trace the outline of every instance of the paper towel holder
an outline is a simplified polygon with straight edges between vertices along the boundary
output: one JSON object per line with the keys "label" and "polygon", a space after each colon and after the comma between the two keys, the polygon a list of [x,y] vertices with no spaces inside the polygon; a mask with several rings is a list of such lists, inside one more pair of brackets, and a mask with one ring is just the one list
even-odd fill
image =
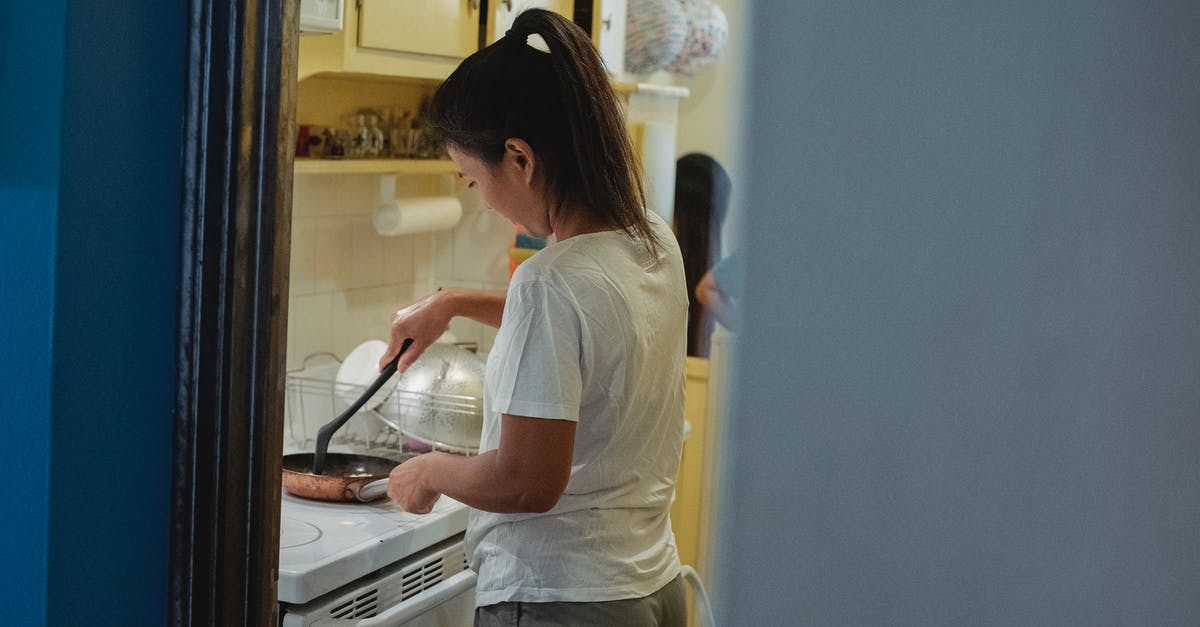
{"label": "paper towel holder", "polygon": [[454,177],[448,177],[448,191],[445,195],[430,197],[416,197],[401,199],[396,198],[396,174],[380,174],[380,196],[374,210],[372,219],[377,235],[390,236],[451,229],[458,224],[462,214],[461,202],[454,193],[455,181]]}
{"label": "paper towel holder", "polygon": [[[396,179],[398,175],[394,173],[380,174],[380,191],[377,206],[383,204],[390,203],[396,200]],[[455,183],[455,175],[449,174],[445,174],[448,185],[446,195],[450,196],[454,195]]]}

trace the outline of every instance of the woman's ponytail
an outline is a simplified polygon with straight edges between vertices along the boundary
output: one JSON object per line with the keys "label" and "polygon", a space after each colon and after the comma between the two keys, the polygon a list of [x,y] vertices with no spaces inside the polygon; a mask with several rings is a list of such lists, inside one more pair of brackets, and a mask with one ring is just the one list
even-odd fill
{"label": "woman's ponytail", "polygon": [[[561,208],[567,199],[593,213],[600,222],[622,228],[656,252],[661,244],[645,216],[643,183],[630,144],[621,107],[598,52],[581,28],[558,14],[535,8],[520,13],[505,36],[490,46],[472,55],[441,85],[434,99],[431,116],[435,132],[444,140],[493,164],[501,158],[505,139],[516,136],[528,141],[546,166],[547,178]],[[549,52],[540,51],[528,43],[531,35],[540,36]]]}

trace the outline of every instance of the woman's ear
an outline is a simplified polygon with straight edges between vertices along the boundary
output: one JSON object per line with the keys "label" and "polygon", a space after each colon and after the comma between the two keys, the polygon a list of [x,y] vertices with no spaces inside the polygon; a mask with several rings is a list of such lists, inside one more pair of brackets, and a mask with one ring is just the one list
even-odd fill
{"label": "woman's ear", "polygon": [[531,146],[524,140],[516,137],[505,140],[505,161],[510,160],[520,171],[522,177],[526,183],[533,183],[536,166],[536,158]]}

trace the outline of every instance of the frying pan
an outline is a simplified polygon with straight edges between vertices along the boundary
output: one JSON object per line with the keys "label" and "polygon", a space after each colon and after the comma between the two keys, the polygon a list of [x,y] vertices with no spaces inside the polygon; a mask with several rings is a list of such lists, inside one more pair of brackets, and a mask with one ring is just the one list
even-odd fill
{"label": "frying pan", "polygon": [[[294,496],[326,501],[355,501],[368,502],[386,495],[389,472],[405,460],[394,460],[380,457],[352,454],[326,453],[326,474],[315,474],[311,472],[314,453],[298,453],[283,456],[283,489]],[[408,453],[404,459],[413,458],[416,454]]]}
{"label": "frying pan", "polygon": [[372,385],[345,411],[336,418],[319,429],[315,452],[285,455],[283,459],[282,481],[284,490],[296,496],[327,501],[371,501],[386,494],[387,479],[392,469],[413,455],[397,460],[364,455],[332,453],[327,452],[331,436],[378,391],[396,371],[399,359],[413,342],[411,338],[405,340],[397,356],[386,365]]}

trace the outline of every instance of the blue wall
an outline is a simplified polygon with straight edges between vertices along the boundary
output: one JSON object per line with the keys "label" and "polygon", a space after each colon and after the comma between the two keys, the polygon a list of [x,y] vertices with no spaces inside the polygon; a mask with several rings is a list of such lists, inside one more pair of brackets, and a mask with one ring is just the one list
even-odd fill
{"label": "blue wall", "polygon": [[[53,296],[61,128],[65,2],[48,1],[29,8],[13,3],[0,3],[0,120],[12,121],[0,135],[0,321],[0,416],[7,432],[0,440],[0,455],[10,479],[3,506],[4,532],[0,536],[0,605],[14,625],[36,625],[45,622],[47,523],[48,518]],[[27,19],[31,12],[39,19]]]}
{"label": "blue wall", "polygon": [[5,499],[5,527],[16,531],[0,535],[5,561],[0,588],[7,625],[151,625],[165,622],[169,519],[170,446],[174,392],[176,285],[178,280],[181,137],[186,15],[183,3],[61,1],[0,8],[2,59],[0,114],[7,128],[0,136],[0,190],[4,199],[0,251],[5,279],[2,292],[4,360],[0,360],[3,414],[13,434],[0,440],[4,458],[16,471]]}
{"label": "blue wall", "polygon": [[1192,0],[1066,2],[915,2],[780,2],[754,6],[748,88],[747,170],[739,181],[748,196],[746,306],[732,394],[715,602],[727,625],[1200,625],[1200,4]]}

